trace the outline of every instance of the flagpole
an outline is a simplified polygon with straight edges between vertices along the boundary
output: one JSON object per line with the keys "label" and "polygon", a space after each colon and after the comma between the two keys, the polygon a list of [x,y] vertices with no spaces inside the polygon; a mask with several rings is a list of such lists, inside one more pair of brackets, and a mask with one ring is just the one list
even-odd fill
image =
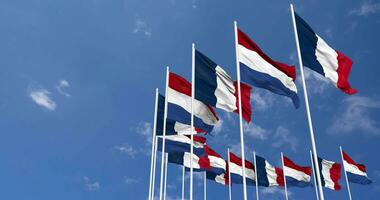
{"label": "flagpole", "polygon": [[318,185],[317,184],[315,170],[313,160],[312,152],[310,149],[309,153],[310,151],[310,156],[312,167],[313,172],[313,176],[314,184],[315,184],[314,186],[316,194],[317,200],[319,200],[318,189],[317,190]]}
{"label": "flagpole", "polygon": [[230,164],[230,150],[228,147],[228,176],[229,192],[229,200],[232,200],[232,192],[231,188],[232,190],[231,185],[232,184],[231,181]]}
{"label": "flagpole", "polygon": [[152,185],[152,187],[151,200],[155,199],[154,198],[155,188],[155,184],[156,168],[157,152],[157,145],[158,143],[157,136],[155,136],[154,143],[155,143],[154,146],[154,154],[153,169]]}
{"label": "flagpole", "polygon": [[239,110],[239,121],[240,133],[241,153],[242,158],[243,162],[242,166],[243,182],[243,194],[244,200],[247,200],[247,193],[246,178],[245,161],[245,157],[244,138],[243,128],[242,113],[242,104],[241,95],[240,76],[240,69],[238,47],[238,40],[237,27],[237,23],[238,22],[234,21],[235,42],[235,44],[236,62],[237,74],[238,92]]}
{"label": "flagpole", "polygon": [[190,200],[193,200],[193,147],[194,139],[193,135],[194,125],[194,104],[195,86],[195,45],[196,44],[192,43],[192,75],[191,79],[192,83],[191,90],[191,135],[190,160]]}
{"label": "flagpole", "polygon": [[347,174],[344,163],[344,160],[342,148],[340,145],[340,152],[342,160],[343,167],[345,176],[346,184],[347,184],[347,188],[349,196],[349,199],[352,200],[352,198],[349,184]]}
{"label": "flagpole", "polygon": [[255,150],[253,153],[254,155],[254,159],[255,173],[255,177],[256,193],[256,200],[259,200],[258,182],[257,169],[256,154]]}
{"label": "flagpole", "polygon": [[[297,51],[301,74],[301,78],[303,87],[305,104],[306,106],[306,110],[311,141],[312,147],[312,151],[314,156],[313,158],[315,166],[318,166],[318,162],[317,157],[318,159],[313,129],[311,115],[309,105],[307,90],[304,75],[303,66],[300,48],[296,24],[294,11],[293,4],[290,4],[292,19],[294,32],[296,43]],[[320,197],[321,200],[324,200],[324,196],[322,187],[319,167],[317,167],[316,170],[318,185]]]}
{"label": "flagpole", "polygon": [[185,185],[184,187],[185,183],[185,167],[183,164],[182,169],[182,200],[184,200],[184,199]]}
{"label": "flagpole", "polygon": [[285,170],[284,166],[285,168],[284,161],[283,152],[281,152],[281,158],[282,162],[283,174],[284,182],[285,196],[286,200],[288,200],[287,184],[286,179]]}
{"label": "flagpole", "polygon": [[207,200],[207,188],[206,183],[207,185],[207,180],[205,179],[207,179],[206,175],[206,171],[204,171],[204,200]]}
{"label": "flagpole", "polygon": [[164,159],[165,151],[166,128],[166,124],[168,101],[168,93],[169,75],[169,67],[167,67],[166,70],[166,76],[165,95],[165,102],[164,111],[163,130],[162,142],[161,161],[161,167],[160,186],[160,191],[159,200],[162,200],[163,186],[164,171],[164,167],[165,157]]}
{"label": "flagpole", "polygon": [[164,200],[166,200],[167,195],[166,194],[167,182],[167,178],[168,162],[168,153],[165,153],[165,172],[164,187]]}
{"label": "flagpole", "polygon": [[149,186],[149,195],[148,199],[152,200],[152,188],[154,187],[152,183],[153,175],[153,170],[154,154],[155,144],[156,126],[157,115],[158,99],[158,88],[156,88],[155,93],[155,101],[154,116],[153,129],[152,138],[152,142],[151,159],[150,173]]}

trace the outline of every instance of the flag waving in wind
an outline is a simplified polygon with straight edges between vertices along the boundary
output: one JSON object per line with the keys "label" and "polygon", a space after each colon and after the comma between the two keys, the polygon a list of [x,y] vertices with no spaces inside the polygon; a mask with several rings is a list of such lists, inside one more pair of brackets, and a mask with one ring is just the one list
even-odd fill
{"label": "flag waving in wind", "polygon": [[360,164],[358,164],[350,157],[343,151],[342,152],[343,156],[343,160],[344,168],[347,174],[348,181],[350,182],[364,185],[371,184],[372,182],[368,177],[366,172],[366,168],[364,165]]}
{"label": "flag waving in wind", "polygon": [[306,167],[300,166],[296,164],[286,156],[283,156],[284,162],[284,172],[286,179],[287,186],[293,186],[300,187],[311,186],[311,167]]}
{"label": "flag waving in wind", "polygon": [[267,187],[278,186],[284,186],[284,181],[283,170],[280,168],[272,166],[267,160],[262,157],[256,155],[256,164],[258,185],[261,186]]}
{"label": "flag waving in wind", "polygon": [[321,172],[320,177],[321,175],[322,186],[323,186],[332,190],[333,190],[337,191],[341,189],[341,187],[339,183],[339,179],[341,178],[341,164],[331,161],[326,160],[318,157],[318,160],[319,168]]}
{"label": "flag waving in wind", "polygon": [[309,68],[327,78],[331,82],[338,88],[344,92],[351,95],[357,93],[357,90],[351,87],[348,81],[351,69],[352,61],[346,56],[340,52],[333,49],[318,35],[312,29],[301,17],[294,13],[295,17],[300,46],[303,65]]}
{"label": "flag waving in wind", "polygon": [[299,106],[299,98],[297,94],[297,90],[296,85],[294,81],[296,78],[296,70],[294,66],[290,66],[273,60],[262,51],[257,44],[248,37],[245,33],[238,29],[238,58],[240,63],[240,67],[241,81],[252,85],[258,87],[266,89],[272,92],[280,95],[287,96],[291,98],[296,108],[300,107]]}
{"label": "flag waving in wind", "polygon": [[[209,58],[200,52],[196,50],[195,53],[195,99],[196,99],[209,104],[213,106],[224,110],[228,112],[234,112],[239,113],[238,108],[238,102],[237,82],[232,79],[227,73],[227,72]],[[242,106],[242,110],[243,118],[249,123],[251,119],[251,110],[250,99],[251,87],[241,82]]]}

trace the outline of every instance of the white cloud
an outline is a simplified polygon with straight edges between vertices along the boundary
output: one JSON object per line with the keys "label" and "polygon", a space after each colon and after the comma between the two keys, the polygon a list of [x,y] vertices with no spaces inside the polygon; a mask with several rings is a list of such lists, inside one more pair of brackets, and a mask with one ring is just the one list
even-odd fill
{"label": "white cloud", "polygon": [[331,27],[330,27],[326,29],[325,28],[324,32],[328,37],[328,38],[332,39],[333,37],[333,32]]}
{"label": "white cloud", "polygon": [[[330,88],[331,86],[331,85],[327,78],[324,77],[318,73],[313,71],[306,67],[304,67],[304,74],[305,78],[308,91],[314,94],[323,94],[329,86]],[[299,78],[298,81],[301,82],[301,78]]]}
{"label": "white cloud", "polygon": [[135,157],[138,152],[138,151],[135,150],[131,145],[127,144],[122,144],[124,145],[116,146],[115,145],[115,149],[119,151],[120,153],[127,154],[129,157],[134,158],[135,158]]}
{"label": "white cloud", "polygon": [[[377,113],[380,108],[380,101],[368,97],[358,96],[351,96],[343,100],[344,108],[341,108],[339,113],[334,117],[332,122],[328,129],[328,133],[337,135],[350,133],[354,131],[358,133],[363,134],[380,135],[380,126],[379,122],[371,117],[371,114]],[[373,111],[377,110],[377,112]]]}
{"label": "white cloud", "polygon": [[380,11],[380,3],[373,3],[369,1],[363,1],[360,6],[359,8],[355,9],[349,11],[349,14],[353,14],[359,16],[367,16],[371,14],[374,14]]}
{"label": "white cloud", "polygon": [[62,95],[68,97],[72,96],[68,93],[64,91],[64,89],[70,87],[70,85],[68,81],[66,80],[60,80],[57,86],[56,87],[57,91]]}
{"label": "white cloud", "polygon": [[250,124],[245,123],[244,126],[244,133],[254,138],[262,140],[266,140],[270,134],[271,133],[267,130],[253,123],[248,123]]}
{"label": "white cloud", "polygon": [[293,135],[291,133],[288,129],[282,126],[278,126],[276,130],[273,138],[275,142],[272,143],[272,146],[278,148],[285,146],[287,146],[291,148],[291,150],[296,151],[297,145],[298,147],[299,140]]}
{"label": "white cloud", "polygon": [[217,135],[223,130],[223,122],[225,122],[221,119],[219,119],[219,122],[215,125],[213,129],[213,134],[214,132],[216,136]]}
{"label": "white cloud", "polygon": [[136,19],[135,21],[135,25],[133,31],[131,31],[135,34],[139,34],[138,33],[142,34],[147,37],[148,37],[148,38],[152,36],[152,33],[148,26],[146,22],[141,19]]}
{"label": "white cloud", "polygon": [[152,132],[153,134],[152,124],[148,122],[141,122],[135,130],[137,133],[147,138],[146,139],[150,144],[152,141]]}
{"label": "white cloud", "polygon": [[252,95],[251,102],[252,104],[253,102],[253,106],[252,106],[254,110],[261,111],[267,110],[268,108],[272,107],[276,99],[275,98],[275,94],[272,93],[268,91],[262,90],[255,90]]}
{"label": "white cloud", "polygon": [[100,183],[97,181],[92,181],[89,177],[85,176],[84,178],[83,176],[83,180],[85,185],[85,189],[89,191],[96,191],[100,189]]}
{"label": "white cloud", "polygon": [[43,107],[51,111],[54,111],[56,107],[56,103],[49,97],[50,93],[48,90],[44,89],[31,89],[29,93],[30,98],[38,105]]}
{"label": "white cloud", "polygon": [[192,0],[192,8],[195,9],[197,8],[197,0]]}
{"label": "white cloud", "polygon": [[[284,188],[274,187],[265,187],[259,190],[260,191],[262,195],[267,196],[272,196],[276,195],[279,196],[279,195],[283,196],[285,195],[285,191]],[[291,196],[292,196],[292,194],[288,189],[288,197]],[[282,196],[281,200],[283,198]]]}
{"label": "white cloud", "polygon": [[141,182],[141,178],[137,178],[125,177],[124,180],[125,183],[128,184],[136,184]]}

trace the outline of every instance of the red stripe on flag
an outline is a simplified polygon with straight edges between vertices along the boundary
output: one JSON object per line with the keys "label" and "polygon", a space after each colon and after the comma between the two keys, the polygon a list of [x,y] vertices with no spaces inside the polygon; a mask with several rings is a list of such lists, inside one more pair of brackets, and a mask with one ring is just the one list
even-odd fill
{"label": "red stripe on flag", "polygon": [[350,74],[352,63],[351,59],[340,52],[338,51],[336,51],[338,55],[337,57],[338,63],[338,70],[337,68],[338,78],[337,87],[343,91],[344,92],[350,95],[357,93],[358,91],[350,86],[350,84],[348,81],[349,76]]}
{"label": "red stripe on flag", "polygon": [[222,158],[221,156],[207,145],[204,147],[205,153],[206,151],[207,156],[212,156]]}
{"label": "red stripe on flag", "polygon": [[[240,166],[242,166],[242,159],[237,156],[231,152],[230,153],[230,162],[234,163]],[[245,167],[248,169],[254,169],[254,165],[250,162],[246,160],[245,161]]]}
{"label": "red stripe on flag", "polygon": [[[241,88],[242,114],[243,119],[249,123],[251,120],[252,109],[251,106],[250,102],[251,90],[252,90],[251,86],[248,85],[243,83],[240,83]],[[237,110],[234,111],[234,112],[239,114],[239,109],[238,92],[237,81],[234,81],[235,93],[236,94],[234,94],[237,100],[236,103]]]}
{"label": "red stripe on flag", "polygon": [[290,168],[294,169],[298,171],[301,171],[310,176],[311,174],[311,167],[303,167],[296,164],[291,160],[288,157],[284,156],[283,159],[284,157],[284,166],[286,166]]}
{"label": "red stripe on flag", "polygon": [[257,44],[252,40],[243,32],[239,29],[238,30],[238,43],[246,48],[256,52],[265,60],[276,68],[281,71],[294,80],[296,79],[296,70],[295,66],[290,66],[286,64],[278,62],[273,60],[263,52]]}
{"label": "red stripe on flag", "polygon": [[343,151],[342,150],[343,155],[343,159],[348,163],[354,165],[358,167],[360,171],[365,172],[366,172],[366,168],[365,166],[361,164],[357,164],[350,156]]}
{"label": "red stripe on flag", "polygon": [[334,183],[334,190],[340,190],[341,188],[340,183],[339,185],[339,180],[341,177],[341,164],[337,163],[334,163],[330,170],[330,177]]}
{"label": "red stripe on flag", "polygon": [[275,166],[275,171],[277,175],[277,176],[276,180],[279,185],[280,186],[284,186],[284,176],[283,169],[276,167]]}

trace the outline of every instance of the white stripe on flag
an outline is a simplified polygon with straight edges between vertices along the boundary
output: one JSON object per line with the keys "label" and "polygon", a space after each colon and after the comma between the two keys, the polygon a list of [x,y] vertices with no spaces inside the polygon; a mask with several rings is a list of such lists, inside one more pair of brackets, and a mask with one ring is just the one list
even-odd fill
{"label": "white stripe on flag", "polygon": [[285,166],[284,167],[284,172],[286,176],[291,177],[299,181],[308,182],[310,182],[311,178],[309,175],[301,171],[296,170],[292,168]]}
{"label": "white stripe on flag", "polygon": [[325,74],[325,77],[329,79],[336,87],[337,85],[338,79],[338,75],[337,71],[338,67],[338,62],[337,58],[338,56],[337,52],[328,45],[322,38],[317,35],[315,36],[318,38],[317,43],[316,50],[315,54],[318,61],[321,65]]}
{"label": "white stripe on flag", "polygon": [[274,167],[269,163],[270,162],[265,161],[265,166],[268,180],[269,184],[269,186],[278,186],[279,184],[277,182],[277,174]]}
{"label": "white stripe on flag", "polygon": [[322,159],[322,173],[325,184],[325,187],[329,188],[333,190],[335,190],[335,184],[331,178],[330,171],[330,170],[335,162],[330,161]]}
{"label": "white stripe on flag", "polygon": [[213,167],[220,168],[226,170],[226,161],[224,159],[214,156],[208,156],[209,162],[210,160],[210,165]]}
{"label": "white stripe on flag", "polygon": [[352,174],[356,174],[362,176],[366,176],[367,178],[367,174],[364,172],[360,170],[359,169],[357,166],[347,163],[344,159],[344,167],[346,171],[352,173]]}
{"label": "white stripe on flag", "polygon": [[[188,168],[190,168],[191,167],[190,162],[191,154],[188,152],[184,152],[184,159],[183,157],[184,162],[184,166]],[[193,154],[192,167],[196,169],[200,169],[199,161],[199,157],[197,155]]]}
{"label": "white stripe on flag", "polygon": [[[230,173],[235,174],[239,174],[237,175],[243,176],[242,166],[240,166],[232,162],[231,161],[229,167]],[[250,178],[249,179],[255,180],[255,173],[253,169],[246,168],[245,173],[246,171],[245,175],[246,173],[246,178]]]}
{"label": "white stripe on flag", "polygon": [[216,66],[215,71],[216,69],[216,73],[217,87],[214,94],[215,94],[217,100],[216,105],[216,107],[227,111],[230,112],[237,110],[236,104],[237,100],[234,94],[235,92],[235,88],[233,83],[233,79],[219,66]]}

